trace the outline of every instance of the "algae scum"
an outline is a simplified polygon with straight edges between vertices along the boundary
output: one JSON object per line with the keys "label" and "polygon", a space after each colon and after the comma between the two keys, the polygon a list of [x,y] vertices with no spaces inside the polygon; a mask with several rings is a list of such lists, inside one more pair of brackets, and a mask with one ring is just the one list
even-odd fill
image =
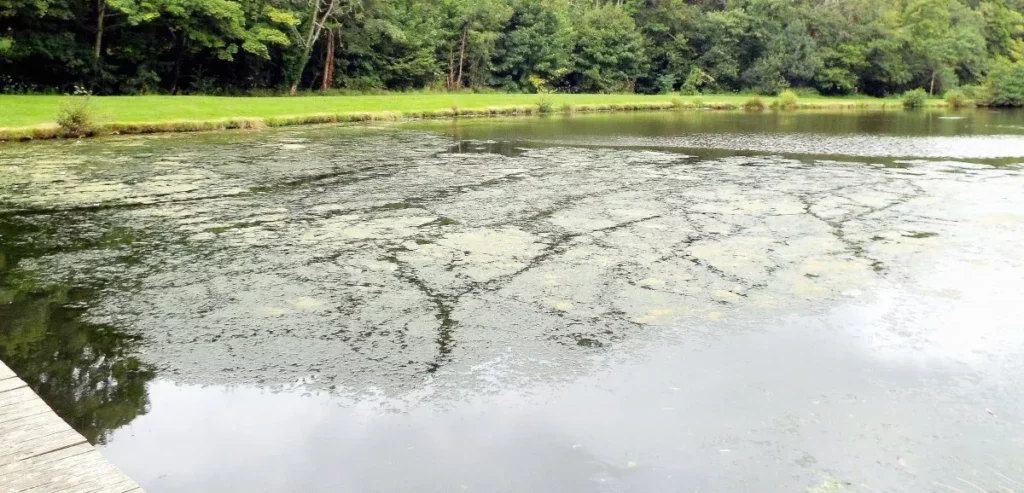
{"label": "algae scum", "polygon": [[1024,308],[1018,300],[1024,272],[1024,114],[975,112],[953,120],[941,114],[708,114],[598,115],[131,138],[5,146],[0,153],[0,355],[66,419],[149,491],[273,490],[280,491],[729,491],[1012,489],[1024,484],[1024,381]]}

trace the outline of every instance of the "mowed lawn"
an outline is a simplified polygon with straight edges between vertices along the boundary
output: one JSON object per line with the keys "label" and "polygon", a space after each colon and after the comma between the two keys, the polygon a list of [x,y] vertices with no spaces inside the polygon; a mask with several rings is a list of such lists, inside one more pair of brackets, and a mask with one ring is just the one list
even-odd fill
{"label": "mowed lawn", "polygon": [[[90,98],[90,107],[99,122],[161,122],[183,120],[213,120],[236,117],[257,117],[262,118],[310,115],[323,113],[428,111],[454,108],[479,109],[536,104],[544,97],[549,98],[556,109],[564,105],[595,105],[641,103],[668,103],[678,96],[672,95],[596,94],[555,94],[540,96],[535,94],[469,93],[407,94],[398,93],[383,95],[352,95],[277,97],[167,96],[95,96]],[[61,105],[70,96],[42,95],[0,95],[0,128],[22,127],[53,123]],[[799,99],[800,104],[818,104],[824,106],[899,106],[898,99],[882,99],[866,97],[815,97]],[[682,96],[683,101],[697,101],[707,104],[730,104],[738,106],[750,99],[751,95]],[[767,102],[774,98],[762,98]]]}

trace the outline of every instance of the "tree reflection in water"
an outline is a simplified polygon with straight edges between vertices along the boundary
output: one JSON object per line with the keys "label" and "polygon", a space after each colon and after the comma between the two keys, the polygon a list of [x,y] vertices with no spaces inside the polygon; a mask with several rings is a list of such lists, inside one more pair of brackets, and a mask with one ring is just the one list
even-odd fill
{"label": "tree reflection in water", "polygon": [[156,373],[131,354],[137,338],[120,332],[111,326],[90,323],[83,320],[85,304],[92,296],[92,290],[79,288],[23,289],[15,287],[0,288],[0,358],[10,367],[65,420],[93,444],[105,444],[109,432],[125,425],[146,412],[148,403],[146,384]]}

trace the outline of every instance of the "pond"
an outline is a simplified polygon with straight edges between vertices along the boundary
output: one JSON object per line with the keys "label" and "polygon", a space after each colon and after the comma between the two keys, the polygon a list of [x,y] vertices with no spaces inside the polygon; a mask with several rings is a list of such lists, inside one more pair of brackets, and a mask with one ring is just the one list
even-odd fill
{"label": "pond", "polygon": [[638,491],[959,491],[1015,489],[1024,483],[1024,302],[1024,112],[674,113],[582,115],[319,127],[21,144],[0,147],[0,354],[58,413],[150,492],[239,491]]}

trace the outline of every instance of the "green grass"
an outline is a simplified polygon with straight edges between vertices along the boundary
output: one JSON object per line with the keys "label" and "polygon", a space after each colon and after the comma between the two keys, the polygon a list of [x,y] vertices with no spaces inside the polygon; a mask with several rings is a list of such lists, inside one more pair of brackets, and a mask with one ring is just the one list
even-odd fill
{"label": "green grass", "polygon": [[[97,132],[141,133],[175,131],[187,131],[336,122],[342,121],[391,120],[404,117],[451,117],[456,110],[461,115],[530,114],[538,112],[537,104],[541,97],[535,94],[412,93],[406,94],[343,96],[255,97],[183,96],[119,96],[91,97],[90,108],[99,124]],[[570,108],[574,111],[608,111],[670,109],[739,109],[751,96],[742,94],[687,96],[667,95],[599,94],[552,94],[542,96],[548,109]],[[0,95],[0,138],[43,138],[52,129],[61,105],[69,97],[48,95]],[[882,99],[866,97],[800,97],[797,108],[900,108],[899,98]],[[945,105],[942,100],[933,100],[929,105]]]}

